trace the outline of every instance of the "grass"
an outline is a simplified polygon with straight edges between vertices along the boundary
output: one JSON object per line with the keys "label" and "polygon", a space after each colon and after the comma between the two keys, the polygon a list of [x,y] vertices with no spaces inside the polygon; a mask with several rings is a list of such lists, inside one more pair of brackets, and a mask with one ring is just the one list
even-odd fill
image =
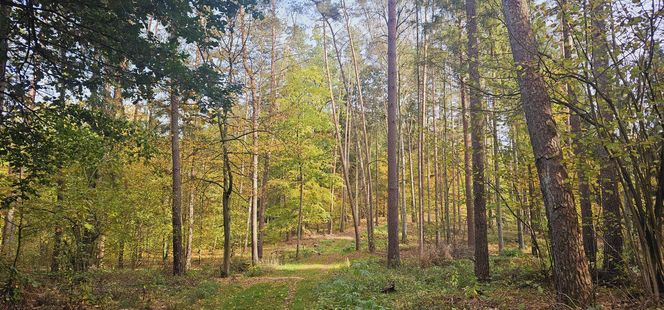
{"label": "grass", "polygon": [[[397,268],[386,269],[384,260],[385,226],[379,225],[376,230],[377,254],[354,251],[354,241],[346,236],[327,236],[305,240],[297,259],[292,244],[273,246],[280,254],[265,264],[247,269],[228,278],[217,278],[218,266],[211,263],[198,266],[181,277],[172,277],[166,269],[102,270],[81,274],[61,275],[57,279],[52,275],[46,275],[36,281],[35,288],[24,297],[35,305],[45,305],[56,308],[96,307],[106,309],[272,309],[276,308],[291,309],[481,309],[485,308],[514,309],[547,309],[553,307],[555,298],[548,274],[542,271],[541,261],[512,247],[491,255],[491,281],[487,283],[476,282],[473,272],[473,262],[466,258],[431,257],[424,268],[416,255],[416,241],[402,247],[402,265]],[[609,308],[628,298],[616,290],[602,289],[600,299]],[[383,288],[393,284],[396,292],[382,293]],[[426,255],[441,255],[433,251]]]}

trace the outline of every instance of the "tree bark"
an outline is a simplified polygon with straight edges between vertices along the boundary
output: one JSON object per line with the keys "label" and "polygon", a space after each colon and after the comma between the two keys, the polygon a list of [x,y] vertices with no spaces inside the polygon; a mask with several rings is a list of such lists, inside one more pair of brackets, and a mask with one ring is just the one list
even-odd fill
{"label": "tree bark", "polygon": [[480,90],[480,80],[478,66],[478,49],[476,5],[475,0],[466,0],[467,33],[468,39],[469,89],[472,130],[472,161],[474,206],[475,248],[475,274],[479,281],[488,280],[489,276],[489,268],[485,190],[484,179],[485,150],[484,135],[485,123],[486,119],[483,112]]}
{"label": "tree bark", "polygon": [[396,77],[397,73],[396,52],[396,0],[388,0],[388,112],[388,134],[387,139],[388,145],[387,149],[388,163],[388,208],[387,212],[388,236],[388,247],[387,254],[388,266],[396,266],[400,264],[399,251],[399,238],[398,234],[399,226],[398,220],[399,212],[398,206],[399,202],[398,166],[397,159],[397,133],[398,129],[397,108],[397,96]]}
{"label": "tree bark", "polygon": [[562,163],[562,153],[556,126],[552,113],[550,100],[543,78],[539,72],[537,45],[530,23],[529,9],[527,0],[503,0],[503,11],[508,31],[513,57],[517,71],[522,103],[525,114],[545,205],[549,222],[549,230],[553,260],[553,272],[558,301],[582,308],[590,304],[592,297],[592,286],[587,261],[583,253],[578,222],[573,197],[569,188],[567,172]]}
{"label": "tree bark", "polygon": [[170,96],[170,129],[172,157],[172,204],[173,256],[173,275],[181,275],[185,272],[184,267],[182,243],[182,212],[181,208],[182,194],[180,149],[179,140],[179,100],[175,89],[171,85]]}

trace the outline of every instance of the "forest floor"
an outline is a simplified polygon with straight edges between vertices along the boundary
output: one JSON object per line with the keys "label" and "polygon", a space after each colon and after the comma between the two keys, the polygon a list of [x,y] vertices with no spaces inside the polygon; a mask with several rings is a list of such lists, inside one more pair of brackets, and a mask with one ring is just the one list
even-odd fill
{"label": "forest floor", "polygon": [[[135,309],[540,309],[563,308],[556,304],[551,282],[540,260],[515,248],[516,244],[499,254],[495,245],[490,244],[492,280],[486,283],[477,282],[473,274],[472,253],[465,247],[444,247],[440,250],[428,250],[424,262],[417,259],[417,242],[412,236],[409,243],[401,247],[402,266],[391,270],[385,267],[385,251],[386,227],[378,226],[375,232],[377,249],[375,253],[355,252],[351,229],[344,233],[323,235],[311,234],[303,240],[299,259],[294,259],[295,241],[266,246],[263,265],[248,268],[246,258],[237,258],[233,268],[239,271],[229,278],[218,278],[220,256],[194,258],[193,266],[186,276],[171,277],[168,267],[106,270],[96,270],[83,275],[47,276],[35,280],[32,289],[27,289],[21,297],[26,308],[62,309],[67,308]],[[596,286],[597,305],[594,309],[643,309],[649,307],[647,301],[639,299],[637,291],[632,288]],[[394,292],[381,292],[394,284]]]}

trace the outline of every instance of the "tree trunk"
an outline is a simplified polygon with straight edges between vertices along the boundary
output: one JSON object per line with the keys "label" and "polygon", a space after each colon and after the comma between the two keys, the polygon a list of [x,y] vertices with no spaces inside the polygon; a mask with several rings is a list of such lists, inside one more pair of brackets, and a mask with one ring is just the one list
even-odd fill
{"label": "tree trunk", "polygon": [[523,209],[524,211],[524,199],[522,195],[517,181],[520,179],[519,150],[519,142],[518,137],[519,131],[516,123],[512,128],[513,133],[512,138],[512,151],[513,155],[512,166],[512,187],[513,195],[516,199],[518,203],[518,209],[516,210],[517,222],[517,242],[519,250],[523,251],[525,247],[524,232]]}
{"label": "tree trunk", "polygon": [[396,0],[388,0],[388,112],[388,130],[387,141],[388,145],[387,149],[388,163],[388,208],[387,213],[388,235],[388,245],[387,254],[388,266],[396,266],[400,264],[399,251],[399,238],[398,234],[399,226],[398,221],[399,211],[398,207],[399,201],[398,167],[397,158],[397,132],[398,128],[397,109],[397,93],[396,80],[397,76],[396,49]]}
{"label": "tree trunk", "polygon": [[[263,174],[261,184],[261,195],[258,212],[258,255],[259,259],[263,259],[264,225],[265,227],[265,210],[267,207],[267,197],[268,183],[270,168],[270,161],[271,155],[269,149],[268,149],[265,154],[263,165]],[[276,0],[271,0],[271,12],[272,16],[271,29],[270,73],[270,96],[268,114],[268,119],[272,116],[276,103],[276,28],[275,24],[277,23],[276,10]],[[273,141],[273,137],[271,136],[269,141]]]}
{"label": "tree trunk", "polygon": [[499,252],[502,252],[504,248],[502,215],[500,195],[500,182],[499,159],[499,146],[500,142],[498,138],[497,131],[497,109],[495,101],[493,101],[492,123],[493,145],[493,153],[494,175],[494,188],[496,208],[496,222]]}
{"label": "tree trunk", "polygon": [[[356,251],[360,249],[360,239],[357,214],[356,210],[354,207],[355,200],[354,200],[351,192],[348,166],[347,161],[347,149],[342,144],[340,129],[337,121],[337,109],[334,97],[334,93],[330,74],[327,53],[327,47],[326,28],[323,24],[323,40],[324,58],[325,68],[333,114],[333,119],[335,131],[336,143],[341,155],[341,162],[346,192],[348,198],[352,213],[355,237],[355,247]],[[348,143],[343,143],[347,146]]]}
{"label": "tree trunk", "polygon": [[503,0],[503,11],[509,35],[512,52],[517,72],[523,105],[545,205],[549,222],[549,230],[553,260],[553,271],[558,300],[566,304],[584,308],[591,303],[592,295],[592,286],[587,261],[583,253],[578,222],[573,197],[569,188],[567,172],[562,163],[562,153],[556,126],[552,113],[549,95],[546,90],[544,80],[539,72],[536,41],[530,23],[529,9],[527,0]]}
{"label": "tree trunk", "polygon": [[248,36],[247,29],[245,23],[244,8],[241,8],[240,16],[241,24],[241,39],[243,43],[242,50],[242,59],[244,69],[248,77],[252,112],[251,114],[252,130],[252,145],[251,149],[252,167],[251,182],[252,180],[251,199],[251,214],[250,219],[251,227],[252,265],[256,265],[259,261],[258,248],[258,164],[258,127],[259,105],[258,99],[256,95],[256,89],[253,69],[250,67],[246,44]]}
{"label": "tree trunk", "polygon": [[[622,253],[623,243],[619,191],[617,181],[618,177],[616,167],[605,148],[601,144],[598,148],[600,169],[599,180],[601,191],[601,200],[604,229],[604,251],[603,268],[610,277],[614,277],[619,273],[622,262]],[[590,5],[591,12],[592,72],[597,84],[597,91],[604,95],[596,97],[599,114],[603,122],[611,128],[614,117],[603,97],[604,96],[612,97],[612,70],[609,66],[608,43],[606,36],[608,29],[606,25],[606,19],[610,18],[608,5],[605,1],[591,0]]]}
{"label": "tree trunk", "polygon": [[413,126],[411,121],[409,123],[409,127],[408,134],[409,132],[408,138],[409,136],[408,143],[408,153],[409,171],[410,181],[411,203],[411,222],[416,223],[418,218],[416,208],[416,202],[415,187],[414,178],[413,163],[412,154],[413,152],[411,135]]}
{"label": "tree trunk", "polygon": [[173,275],[181,275],[185,272],[184,267],[182,243],[182,212],[181,207],[182,195],[181,172],[181,165],[179,139],[179,100],[177,97],[176,90],[171,85],[170,96],[170,129],[172,157],[172,204],[173,256]]}
{"label": "tree trunk", "polygon": [[188,226],[188,231],[186,244],[185,257],[185,270],[189,270],[191,268],[192,250],[193,242],[194,220],[194,190],[195,188],[193,184],[194,178],[194,156],[192,156],[192,159],[189,178],[192,183],[190,187],[188,206],[187,222]]}
{"label": "tree trunk", "polygon": [[296,260],[299,256],[302,234],[302,220],[303,198],[303,187],[304,183],[302,167],[302,163],[300,163],[299,168],[299,202],[298,213],[297,234],[296,256]]}
{"label": "tree trunk", "polygon": [[[576,162],[576,169],[578,185],[580,207],[581,211],[582,235],[585,253],[589,261],[591,269],[595,267],[597,246],[593,220],[590,189],[584,165],[585,156],[584,155],[585,146],[581,143],[581,137],[583,133],[581,118],[577,113],[570,113],[569,119],[572,136],[572,149]],[[563,55],[564,59],[572,59],[573,45],[573,41],[571,33],[572,29],[572,25],[568,19],[569,5],[568,0],[561,0],[560,4],[561,8],[561,12]],[[573,87],[567,82],[565,86],[569,102],[572,106],[578,104],[578,100]]]}
{"label": "tree trunk", "polygon": [[[439,144],[437,127],[438,115],[437,110],[435,104],[435,96],[436,92],[435,85],[435,79],[432,73],[432,97],[434,104],[433,109],[433,135],[434,139],[433,143],[434,155],[434,210],[435,234],[435,241],[436,247],[439,247],[441,234],[440,230],[440,202],[439,179],[438,143]],[[445,107],[444,96],[442,105],[443,111]]]}
{"label": "tree trunk", "polygon": [[468,123],[467,108],[465,97],[465,84],[462,76],[460,79],[460,87],[462,111],[463,136],[464,148],[465,188],[466,219],[467,229],[467,243],[469,247],[474,247],[475,243],[475,235],[474,212],[473,204],[472,183],[471,179],[472,175],[471,156],[471,136],[468,129],[469,125]]}
{"label": "tree trunk", "polygon": [[221,109],[217,111],[218,128],[220,137],[220,141],[222,149],[223,165],[222,171],[223,179],[222,208],[222,212],[224,232],[224,246],[223,263],[221,271],[221,275],[225,277],[230,275],[231,253],[231,213],[230,206],[233,187],[233,179],[227,143],[227,112],[226,108],[222,113]]}
{"label": "tree trunk", "polygon": [[363,170],[363,178],[366,184],[366,201],[368,210],[367,225],[367,239],[369,252],[373,252],[375,249],[373,234],[373,223],[372,218],[373,214],[372,183],[370,167],[371,156],[369,139],[367,132],[367,124],[365,114],[365,106],[362,88],[362,84],[360,80],[360,74],[358,66],[353,37],[352,37],[346,5],[344,0],[341,1],[344,14],[344,18],[349,40],[349,46],[351,53],[351,58],[354,71],[355,82],[358,92],[357,96],[359,101],[359,108],[360,112],[363,149],[366,166]]}
{"label": "tree trunk", "polygon": [[482,106],[480,88],[480,80],[478,66],[478,53],[477,24],[476,5],[475,0],[466,0],[466,6],[468,45],[469,71],[470,81],[469,90],[472,130],[472,161],[474,206],[475,248],[475,274],[479,281],[488,280],[489,276],[489,267],[487,229],[485,188],[484,181],[484,168],[485,156],[484,133],[485,124],[486,119],[482,110]]}
{"label": "tree trunk", "polygon": [[447,155],[448,143],[448,116],[446,90],[446,80],[443,78],[442,91],[442,106],[443,132],[442,155],[442,177],[444,213],[445,235],[445,240],[449,245],[451,238],[451,227],[449,207],[449,194],[448,171],[448,159]]}
{"label": "tree trunk", "polygon": [[[406,202],[406,164],[404,142],[403,122],[402,122],[400,93],[401,87],[401,74],[399,74],[397,69],[398,79],[398,89],[396,98],[398,106],[397,109],[397,119],[398,123],[400,151],[399,155],[401,175],[401,242],[405,244],[408,242],[408,226]],[[388,214],[389,212],[389,179],[388,181]],[[388,116],[388,127],[389,125],[389,114]],[[389,177],[389,166],[388,168],[388,179]],[[388,110],[389,112],[389,105]]]}
{"label": "tree trunk", "polygon": [[[60,271],[60,257],[62,249],[62,240],[63,230],[61,224],[56,224],[54,235],[54,241],[53,250],[51,258],[51,272],[56,272]],[[56,196],[56,206],[58,209],[62,209],[64,185],[64,181],[63,178],[57,178],[56,183],[57,183]]]}
{"label": "tree trunk", "polygon": [[[424,207],[425,165],[425,132],[427,124],[426,114],[427,92],[427,40],[426,31],[423,32],[422,48],[424,52],[424,62],[421,82],[420,79],[420,72],[419,67],[421,61],[419,51],[420,48],[418,43],[417,64],[418,68],[417,72],[418,76],[418,90],[421,90],[421,98],[418,94],[419,112],[418,140],[417,144],[418,148],[418,211],[418,253],[421,260],[424,256]],[[424,12],[424,24],[427,21],[426,6]],[[418,0],[418,7],[416,12],[418,15],[417,21],[419,25],[419,2]],[[419,26],[417,31],[419,39]]]}

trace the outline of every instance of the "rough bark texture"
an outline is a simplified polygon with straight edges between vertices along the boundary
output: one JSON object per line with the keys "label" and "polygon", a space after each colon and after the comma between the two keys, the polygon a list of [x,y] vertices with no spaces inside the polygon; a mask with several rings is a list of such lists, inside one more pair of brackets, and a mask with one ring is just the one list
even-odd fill
{"label": "rough bark texture", "polygon": [[181,206],[182,196],[181,165],[179,139],[179,100],[174,89],[171,89],[170,98],[170,128],[172,159],[172,209],[173,251],[173,275],[184,275],[184,268],[182,238],[182,211]]}
{"label": "rough bark texture", "polygon": [[399,191],[398,176],[397,153],[397,133],[398,129],[397,120],[397,100],[396,77],[397,73],[396,52],[396,0],[388,0],[388,112],[388,146],[387,150],[388,160],[388,208],[387,212],[388,238],[388,248],[387,252],[388,266],[394,266],[399,265],[399,225],[398,221],[399,211]]}
{"label": "rough bark texture", "polygon": [[480,90],[480,80],[478,66],[478,53],[477,24],[476,5],[475,0],[466,0],[467,32],[468,38],[469,82],[469,94],[471,115],[472,131],[471,135],[472,143],[472,163],[473,195],[475,239],[475,260],[474,269],[476,277],[480,280],[487,280],[489,277],[489,265],[487,231],[486,204],[484,177],[485,151],[484,135],[485,119],[482,106]]}
{"label": "rough bark texture", "polygon": [[549,221],[554,280],[557,293],[557,299],[566,304],[584,308],[591,303],[592,295],[592,286],[587,262],[582,249],[579,227],[573,197],[567,181],[567,172],[562,163],[562,153],[556,126],[552,114],[550,99],[546,90],[543,78],[539,72],[536,41],[531,27],[527,0],[503,0],[503,11],[508,29],[513,57],[518,71],[518,80],[525,114],[544,201]]}

